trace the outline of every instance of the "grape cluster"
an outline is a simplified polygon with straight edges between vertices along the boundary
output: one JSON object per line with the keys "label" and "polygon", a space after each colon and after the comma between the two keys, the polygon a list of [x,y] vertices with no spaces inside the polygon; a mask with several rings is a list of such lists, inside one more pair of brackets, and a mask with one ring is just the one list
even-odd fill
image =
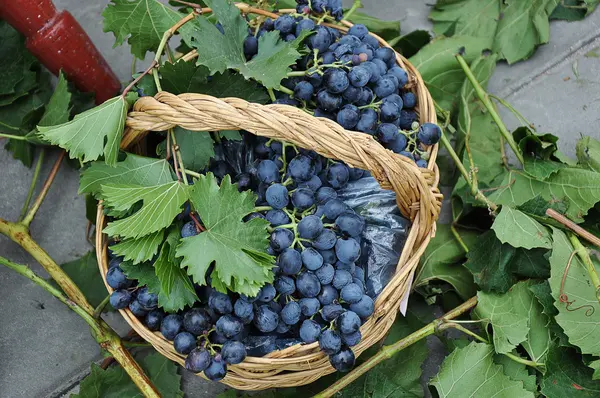
{"label": "grape cluster", "polygon": [[441,137],[441,130],[436,124],[428,123],[419,126],[416,110],[418,98],[407,86],[409,79],[407,72],[397,65],[395,52],[390,47],[383,47],[363,24],[355,24],[344,36],[338,30],[315,23],[315,14],[327,13],[338,18],[338,1],[314,0],[310,5],[304,0],[298,0],[297,14],[282,15],[275,20],[267,19],[258,31],[251,30],[246,40],[245,55],[249,60],[258,53],[258,37],[269,31],[278,31],[282,39],[289,41],[294,40],[304,31],[314,32],[306,39],[305,55],[293,67],[288,79],[282,82],[282,88],[275,103],[285,104],[299,107],[315,116],[328,118],[335,121],[346,129],[373,135],[385,148],[414,160],[419,167],[427,167],[427,146],[436,144]]}
{"label": "grape cluster", "polygon": [[[246,135],[253,159],[242,173],[235,175],[239,190],[252,189],[257,195],[255,212],[248,215],[246,220],[258,217],[269,220],[270,244],[266,251],[276,257],[273,283],[264,286],[256,297],[220,293],[210,287],[211,268],[207,273],[208,286],[196,286],[201,303],[178,313],[167,314],[158,308],[158,297],[145,286],[138,286],[126,276],[120,266],[122,259],[112,256],[106,278],[108,283],[114,290],[109,300],[115,309],[129,308],[151,331],[160,331],[165,338],[173,342],[175,350],[186,357],[185,365],[190,371],[203,372],[210,380],[220,380],[226,373],[227,365],[240,363],[247,355],[259,356],[297,344],[318,342],[321,349],[328,355],[334,368],[340,371],[349,371],[355,362],[351,347],[361,342],[360,326],[374,311],[374,301],[366,292],[365,270],[361,266],[361,237],[366,221],[338,198],[338,191],[350,182],[368,175],[365,171],[348,167],[345,163],[331,161],[312,151],[297,148],[293,145]],[[198,235],[194,220],[190,222],[189,207],[178,217],[185,222],[181,230],[182,238]],[[213,161],[209,168],[218,178],[235,172],[223,161]]]}

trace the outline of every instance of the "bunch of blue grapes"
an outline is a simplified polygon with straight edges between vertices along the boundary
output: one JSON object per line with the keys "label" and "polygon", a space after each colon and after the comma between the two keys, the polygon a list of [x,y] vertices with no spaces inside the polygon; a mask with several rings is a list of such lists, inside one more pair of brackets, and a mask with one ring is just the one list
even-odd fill
{"label": "bunch of blue grapes", "polygon": [[331,119],[346,129],[372,135],[387,149],[411,159],[420,167],[427,167],[428,152],[427,147],[438,143],[441,137],[441,130],[437,125],[430,123],[419,125],[416,110],[418,99],[408,86],[409,78],[407,72],[396,63],[396,54],[391,48],[382,46],[363,24],[356,24],[344,35],[338,30],[318,24],[317,14],[327,13],[337,18],[338,1],[312,0],[310,9],[306,0],[298,0],[297,14],[285,14],[274,20],[267,19],[258,31],[252,30],[246,40],[245,55],[249,60],[258,53],[258,37],[268,31],[278,31],[282,39],[289,41],[294,40],[304,31],[314,32],[306,39],[304,56],[292,67],[293,71],[282,84],[287,93],[280,91],[276,103],[291,105],[301,108],[315,116]]}
{"label": "bunch of blue grapes", "polygon": [[[253,160],[243,172],[233,176],[240,191],[251,190],[257,194],[255,211],[247,216],[246,220],[259,217],[269,221],[270,243],[266,251],[276,258],[273,283],[265,285],[255,298],[229,292],[225,295],[210,287],[212,268],[207,271],[208,286],[196,286],[200,301],[192,308],[176,313],[167,314],[158,308],[158,296],[128,278],[120,266],[122,259],[112,255],[106,280],[114,290],[109,301],[115,309],[127,308],[152,331],[160,331],[165,338],[173,342],[175,350],[186,357],[185,367],[194,372],[203,372],[210,380],[219,380],[226,375],[227,365],[241,363],[247,355],[259,356],[294,345],[316,343],[328,355],[334,368],[340,371],[349,371],[356,359],[351,348],[361,341],[360,327],[373,313],[374,301],[366,292],[366,275],[361,260],[362,235],[365,228],[365,220],[338,197],[338,192],[350,182],[369,175],[365,171],[349,167],[341,162],[329,160],[312,151],[297,148],[293,145],[256,137],[249,142]],[[181,238],[197,235],[199,231],[187,208],[179,216],[184,222],[181,232]],[[218,178],[235,172],[223,161],[213,161],[209,168]]]}

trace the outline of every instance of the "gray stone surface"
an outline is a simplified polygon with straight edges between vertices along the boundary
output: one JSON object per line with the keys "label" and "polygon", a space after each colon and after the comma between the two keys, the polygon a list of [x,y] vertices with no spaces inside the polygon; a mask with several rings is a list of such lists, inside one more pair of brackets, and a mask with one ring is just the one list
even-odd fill
{"label": "gray stone surface", "polygon": [[[8,299],[0,300],[0,313],[5,314],[0,326],[0,397],[40,397],[65,395],[87,372],[91,361],[99,360],[99,350],[81,320],[45,292],[22,277],[4,268],[0,268],[0,290]],[[551,44],[540,47],[530,60],[511,66],[500,64],[490,83],[490,91],[508,100],[542,131],[553,132],[561,137],[561,149],[568,154],[573,154],[573,145],[581,133],[599,137],[600,131],[597,127],[600,113],[600,59],[584,55],[600,47],[600,12],[596,12],[582,22],[551,22]],[[56,181],[32,226],[32,234],[58,263],[73,260],[92,248],[85,239],[84,201],[77,194],[77,172],[63,165]],[[108,1],[55,0],[56,7],[68,9],[77,18],[123,82],[129,79],[132,58],[126,45],[113,49],[114,37],[102,31],[101,13]],[[17,218],[33,172],[14,160],[1,148],[0,153],[0,216],[13,221]],[[400,20],[403,32],[432,27],[426,17],[430,8],[426,2],[407,0],[365,0],[364,12],[387,20]],[[221,385],[207,382],[183,370],[184,388],[187,397],[213,397],[224,389]],[[0,237],[0,255],[29,265],[42,275],[44,271],[23,251],[4,237]],[[433,352],[431,358],[424,366],[423,382],[435,372],[442,357],[443,346],[433,340],[428,342]],[[507,110],[500,110],[510,129],[519,125]],[[48,173],[56,156],[54,151],[46,160],[42,173],[42,178]],[[116,315],[109,317],[119,332],[126,332],[127,328]],[[139,62],[139,69],[148,62]]]}

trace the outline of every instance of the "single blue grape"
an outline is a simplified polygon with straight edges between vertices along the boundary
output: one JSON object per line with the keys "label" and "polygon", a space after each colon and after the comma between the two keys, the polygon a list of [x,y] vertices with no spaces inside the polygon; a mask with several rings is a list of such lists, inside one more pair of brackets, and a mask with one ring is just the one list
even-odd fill
{"label": "single blue grape", "polygon": [[300,304],[294,301],[290,301],[283,307],[281,313],[280,312],[281,319],[285,324],[289,325],[293,325],[297,324],[300,320],[301,314],[301,309]]}
{"label": "single blue grape", "polygon": [[323,331],[319,337],[319,345],[322,351],[329,355],[332,355],[339,352],[342,344],[340,335],[335,331],[328,329]]}
{"label": "single blue grape", "polygon": [[216,331],[224,336],[229,339],[242,332],[243,328],[243,324],[240,319],[233,315],[224,315],[218,319],[216,323]]}
{"label": "single blue grape", "polygon": [[170,314],[165,317],[162,321],[160,328],[162,335],[168,340],[173,340],[175,337],[181,330],[183,326],[183,321],[181,316],[176,314]]}
{"label": "single blue grape", "polygon": [[314,248],[320,250],[327,250],[332,249],[335,245],[336,240],[337,242],[337,237],[335,236],[335,232],[329,229],[324,229],[312,242]]}
{"label": "single blue grape", "polygon": [[293,31],[295,27],[296,23],[296,22],[293,16],[289,15],[282,15],[274,21],[274,28],[282,33],[287,34]]}
{"label": "single blue grape", "polygon": [[282,273],[286,275],[296,275],[301,270],[302,264],[301,254],[296,250],[292,248],[287,248],[278,256],[277,263],[280,268]]}
{"label": "single blue grape", "polygon": [[380,117],[382,122],[387,123],[394,121],[400,117],[401,109],[395,102],[384,102],[380,107]]}
{"label": "single blue grape", "polygon": [[[337,261],[337,257],[335,254],[335,250],[331,249],[326,249],[324,250],[319,250],[320,254],[323,256],[324,262],[325,263],[331,264],[336,262]],[[335,241],[332,246],[332,249],[335,245]],[[329,231],[333,233],[333,231],[329,230],[327,231]],[[337,237],[335,237],[335,240],[337,240]]]}
{"label": "single blue grape", "polygon": [[353,274],[354,270],[356,267],[354,263],[346,263],[338,260],[337,262],[336,260],[335,266],[336,270],[344,270],[350,272],[350,274]]}
{"label": "single blue grape", "polygon": [[298,301],[300,306],[302,315],[309,317],[314,315],[320,311],[321,305],[317,298],[302,298]]}
{"label": "single blue grape", "polygon": [[362,40],[363,43],[369,45],[371,48],[376,49],[378,48],[380,44],[379,43],[377,39],[374,36],[370,35],[366,35]]}
{"label": "single blue grape", "polygon": [[[342,201],[338,199],[334,199],[327,202],[324,206],[323,210],[326,217],[331,220],[335,220],[339,215],[348,210],[348,206]],[[349,178],[349,173],[348,176]]]}
{"label": "single blue grape", "polygon": [[310,82],[306,81],[300,81],[294,88],[294,94],[295,98],[305,101],[307,101],[311,100],[314,93],[314,87]]}
{"label": "single blue grape", "polygon": [[354,213],[349,212],[345,212],[336,218],[335,224],[340,231],[345,234],[352,237],[356,237],[361,235],[365,227],[365,223],[364,218]]}
{"label": "single blue grape", "polygon": [[160,326],[164,317],[164,312],[160,310],[151,310],[146,316],[144,323],[149,330],[152,331],[158,331],[160,328]]}
{"label": "single blue grape", "polygon": [[276,163],[271,160],[267,159],[259,163],[257,171],[257,175],[260,181],[266,184],[270,184],[280,180],[280,176],[279,169]]}
{"label": "single blue grape", "polygon": [[345,270],[336,270],[332,281],[333,286],[337,289],[340,290],[345,286],[351,283],[352,281],[352,275],[349,271]]}
{"label": "single blue grape", "polygon": [[321,254],[315,249],[311,247],[308,247],[303,250],[301,254],[303,264],[304,264],[305,268],[311,271],[315,271],[319,269],[323,264],[323,258]]}
{"label": "single blue grape", "polygon": [[330,34],[327,28],[323,26],[318,26],[316,29],[316,33],[309,36],[307,45],[311,49],[315,49],[321,52],[325,52],[332,43],[332,39]]}
{"label": "single blue grape", "polygon": [[284,185],[276,183],[268,187],[266,191],[265,197],[268,204],[275,209],[283,209],[288,205],[289,201],[289,196],[287,188]]}
{"label": "single blue grape", "polygon": [[238,364],[244,361],[247,354],[245,346],[242,342],[234,341],[226,341],[221,349],[221,356],[227,364]]}
{"label": "single blue grape", "polygon": [[352,311],[345,311],[344,313],[340,314],[336,320],[336,324],[337,328],[341,333],[346,334],[354,333],[360,329],[361,323],[360,317]]}
{"label": "single blue grape", "polygon": [[370,134],[374,133],[377,125],[378,119],[378,115],[376,111],[372,109],[368,108],[361,111],[360,117],[358,122],[356,126],[356,130],[366,133]]}
{"label": "single blue grape", "polygon": [[416,165],[421,168],[427,168],[428,164],[428,162],[427,161],[423,159],[420,159],[416,161]]}
{"label": "single blue grape", "polygon": [[329,263],[326,263],[316,271],[315,274],[319,280],[319,281],[322,285],[326,285],[327,284],[332,283],[336,271],[335,270],[333,266]]}
{"label": "single blue grape", "polygon": [[147,315],[148,311],[148,310],[143,307],[137,300],[132,300],[134,301],[131,301],[128,307],[128,308],[135,316],[139,318],[143,318]]}
{"label": "single blue grape", "polygon": [[342,103],[342,97],[331,93],[326,90],[320,90],[317,94],[316,100],[318,108],[325,112],[332,112],[337,110],[341,107]]}
{"label": "single blue grape", "polygon": [[374,91],[375,95],[380,98],[383,98],[394,93],[397,89],[396,85],[390,78],[386,77],[382,77],[382,78],[378,80],[375,86]]}
{"label": "single blue grape", "polygon": [[297,23],[295,30],[296,37],[300,35],[302,31],[312,31],[315,27],[315,22],[308,18],[304,19],[303,19]]}
{"label": "single blue grape", "polygon": [[327,203],[329,200],[333,199],[337,199],[338,195],[335,189],[334,189],[330,187],[321,187],[316,191],[315,198],[317,203],[321,205]]}
{"label": "single blue grape", "polygon": [[210,316],[205,309],[201,308],[193,308],[186,313],[183,318],[183,327],[186,331],[198,336],[202,334],[211,328],[212,322]]}
{"label": "single blue grape", "polygon": [[267,303],[273,300],[276,295],[276,290],[273,285],[269,284],[265,284],[260,290],[257,297],[257,300],[263,303]]}
{"label": "single blue grape", "polygon": [[329,356],[330,363],[336,370],[343,373],[348,372],[354,367],[355,363],[355,356],[353,352],[350,348],[344,348],[339,350],[340,351]]}
{"label": "single blue grape", "polygon": [[347,101],[351,103],[354,103],[360,100],[362,93],[362,89],[359,87],[355,87],[351,85],[342,93],[342,97]]}
{"label": "single blue grape", "polygon": [[143,308],[149,311],[157,308],[158,304],[158,295],[149,291],[147,285],[138,290],[136,300],[141,304]]}
{"label": "single blue grape", "polygon": [[383,145],[387,148],[391,150],[395,153],[401,154],[406,150],[408,143],[406,136],[402,134],[398,133],[396,137],[390,142]]}
{"label": "single blue grape", "polygon": [[336,120],[339,124],[346,129],[351,130],[355,128],[360,118],[359,109],[353,105],[346,105],[338,112]]}
{"label": "single blue grape", "polygon": [[277,252],[279,252],[290,247],[294,240],[294,234],[291,230],[284,228],[276,228],[271,234],[270,240],[270,244],[273,249]]}
{"label": "single blue grape", "polygon": [[327,305],[332,304],[338,300],[339,296],[338,290],[333,287],[334,286],[328,285],[324,285],[321,287],[321,291],[317,297],[321,305]]}
{"label": "single blue grape", "polygon": [[230,296],[220,292],[214,291],[210,295],[208,301],[209,308],[215,311],[220,314],[228,314],[233,311],[233,307]]}
{"label": "single blue grape", "polygon": [[274,286],[276,290],[279,295],[284,296],[290,295],[294,293],[296,289],[295,284],[295,280],[291,277],[284,275],[280,275],[275,278],[274,282]]}
{"label": "single blue grape", "polygon": [[321,311],[321,315],[323,319],[327,322],[330,322],[334,320],[340,315],[344,312],[346,311],[340,304],[334,303],[335,304],[331,304],[323,306]]}
{"label": "single blue grape", "polygon": [[[337,47],[332,50],[334,55],[336,59],[340,59],[343,55],[350,54],[352,53],[352,48],[349,44],[345,44],[333,43],[335,44],[339,44]],[[331,49],[332,45],[331,47],[330,45],[330,51]]]}
{"label": "single blue grape", "polygon": [[195,373],[198,373],[203,371],[209,366],[211,359],[210,353],[206,349],[202,347],[197,347],[190,352],[186,358],[185,363],[185,367],[186,369]]}
{"label": "single blue grape", "polygon": [[252,58],[252,57],[258,53],[258,38],[252,35],[249,35],[244,41],[243,46],[244,56],[245,56],[247,60]]}
{"label": "single blue grape", "polygon": [[291,221],[289,217],[284,211],[280,210],[269,210],[266,214],[265,219],[273,226],[278,226],[287,224]]}
{"label": "single blue grape", "polygon": [[292,194],[292,205],[299,211],[303,211],[309,208],[314,205],[314,194],[312,190],[305,188],[297,188]]}
{"label": "single blue grape", "polygon": [[298,224],[297,230],[300,237],[306,239],[312,239],[317,237],[323,230],[323,225],[322,220],[318,217],[314,215],[309,215],[302,218]]}
{"label": "single blue grape", "polygon": [[119,266],[114,267],[109,269],[106,276],[106,280],[108,285],[112,288],[117,290],[122,289],[126,289],[131,286],[133,281],[129,280],[125,274]]}
{"label": "single blue grape", "polygon": [[390,123],[382,123],[378,126],[376,136],[379,141],[385,144],[390,143],[399,135],[398,128],[394,125]]}
{"label": "single blue grape", "polygon": [[363,318],[367,318],[373,314],[374,310],[374,302],[371,297],[367,295],[363,295],[359,301],[350,305],[350,310],[356,313],[359,317]]}
{"label": "single blue grape", "polygon": [[372,90],[368,87],[362,87],[361,90],[361,96],[359,100],[354,103],[358,106],[365,106],[371,104],[374,98],[374,95]]}
{"label": "single blue grape", "polygon": [[360,330],[356,330],[358,331],[352,333],[346,334],[341,334],[342,343],[349,347],[355,346],[356,345],[361,341],[362,337]]}
{"label": "single blue grape", "polygon": [[344,35],[339,41],[340,44],[348,44],[353,48],[355,48],[363,44],[359,38],[353,35]]}
{"label": "single blue grape", "polygon": [[127,290],[115,290],[110,296],[109,300],[112,307],[117,310],[124,309],[128,307],[132,300],[132,293]]}
{"label": "single blue grape", "polygon": [[301,181],[306,181],[310,179],[314,175],[315,171],[315,167],[310,157],[300,154],[293,158],[290,162],[288,166],[288,171],[290,175],[294,180]]}
{"label": "single blue grape", "polygon": [[280,334],[285,334],[289,332],[291,328],[291,326],[284,323],[280,318],[280,320],[276,329],[275,328],[275,333]]}
{"label": "single blue grape", "polygon": [[361,64],[361,66],[368,68],[370,70],[371,74],[369,81],[369,83],[375,83],[380,79],[382,74],[380,69],[376,64],[371,61],[366,61]]}
{"label": "single blue grape", "polygon": [[393,50],[391,48],[387,47],[381,47],[376,49],[375,54],[375,58],[380,59],[386,63],[395,58],[395,54]]}
{"label": "single blue grape", "polygon": [[313,343],[319,340],[321,333],[321,327],[316,321],[309,319],[303,320],[303,322],[299,330],[299,335],[303,342],[307,344]]}
{"label": "single blue grape", "polygon": [[352,35],[357,37],[360,39],[364,38],[365,36],[369,34],[369,30],[368,29],[365,25],[361,24],[356,24],[350,28],[347,33],[348,35]]}
{"label": "single blue grape", "polygon": [[349,283],[340,290],[340,296],[342,300],[347,303],[352,304],[357,303],[361,300],[364,293],[362,288],[358,284],[354,283]]}
{"label": "single blue grape", "polygon": [[234,304],[234,313],[244,324],[248,324],[252,322],[254,315],[253,307],[252,303],[247,301],[240,297]]}
{"label": "single blue grape", "polygon": [[335,189],[339,189],[344,187],[347,183],[349,179],[349,171],[347,166],[341,163],[335,163],[327,168],[327,180],[330,185]]}
{"label": "single blue grape", "polygon": [[372,73],[370,68],[365,66],[360,65],[351,69],[348,75],[349,80],[353,87],[363,87],[367,85],[371,77]]}
{"label": "single blue grape", "polygon": [[398,79],[399,83],[399,87],[401,87],[405,86],[408,82],[408,75],[406,71],[400,67],[398,66],[394,66],[388,70],[388,74],[389,73],[393,75]]}
{"label": "single blue grape", "polygon": [[225,362],[220,355],[216,355],[211,361],[208,367],[204,370],[204,374],[209,380],[216,381],[222,380],[226,376],[227,372],[227,367]]}
{"label": "single blue grape", "polygon": [[354,263],[360,256],[360,246],[358,242],[353,238],[341,238],[336,241],[335,251],[337,256],[340,261],[347,263]]}
{"label": "single blue grape", "polygon": [[403,100],[401,96],[395,93],[385,97],[382,99],[382,103],[392,102],[398,105],[399,108],[403,108]]}
{"label": "single blue grape", "polygon": [[314,192],[318,191],[321,188],[322,184],[321,180],[316,175],[312,175],[312,176],[309,180],[300,182],[298,185],[298,188],[307,188]]}
{"label": "single blue grape", "polygon": [[190,221],[186,223],[182,226],[181,232],[181,236],[182,238],[186,238],[194,236],[198,234],[199,232],[196,227],[196,225],[194,221]]}
{"label": "single blue grape", "polygon": [[317,276],[310,272],[303,272],[297,277],[296,284],[296,288],[299,294],[303,297],[316,297],[319,293],[321,289],[321,285],[319,280]]}
{"label": "single blue grape", "polygon": [[279,322],[279,314],[267,305],[262,305],[255,310],[254,323],[258,330],[265,333],[271,332],[276,329]]}
{"label": "single blue grape", "polygon": [[174,337],[173,343],[175,350],[179,353],[185,355],[190,353],[196,346],[196,337],[188,332],[180,332]]}
{"label": "single blue grape", "polygon": [[442,134],[440,127],[435,124],[431,123],[425,123],[420,126],[417,136],[418,140],[422,143],[426,145],[433,145],[439,142]]}
{"label": "single blue grape", "polygon": [[415,107],[417,103],[417,99],[414,93],[413,93],[409,91],[402,93],[403,106],[408,109],[411,109]]}

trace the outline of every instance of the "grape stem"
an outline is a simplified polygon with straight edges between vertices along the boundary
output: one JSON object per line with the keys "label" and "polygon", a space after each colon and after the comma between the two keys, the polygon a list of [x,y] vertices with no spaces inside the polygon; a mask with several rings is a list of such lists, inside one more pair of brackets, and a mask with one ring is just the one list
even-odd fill
{"label": "grape stem", "polygon": [[32,198],[42,165],[44,160],[45,154],[45,149],[41,148],[36,164],[33,176],[29,187],[27,196],[22,208],[18,221],[20,221],[24,218],[27,211]]}
{"label": "grape stem", "polygon": [[597,301],[600,303],[600,278],[592,261],[589,255],[588,251],[574,234],[569,234],[569,239],[571,243],[576,251],[578,256],[584,264],[587,270],[594,288]]}
{"label": "grape stem", "polygon": [[105,307],[106,307],[110,300],[110,295],[107,295],[102,301],[96,308],[94,311],[93,316],[96,319],[98,319],[101,315]]}
{"label": "grape stem", "polygon": [[139,365],[135,361],[129,352],[124,348],[123,343],[119,337],[103,320],[94,318],[91,313],[66,296],[58,289],[44,279],[35,274],[30,268],[25,265],[14,263],[5,258],[0,256],[0,263],[32,281],[47,291],[81,317],[90,327],[93,336],[102,348],[107,350],[123,367],[136,385],[145,396],[159,398],[160,396],[158,392]]}
{"label": "grape stem", "polygon": [[499,129],[502,135],[513,151],[516,157],[522,165],[524,162],[523,155],[519,149],[516,142],[498,114],[494,105],[491,101],[488,94],[480,84],[472,72],[469,66],[461,54],[456,54],[455,56],[459,64],[462,68],[467,77],[474,89],[476,94],[488,111]]}
{"label": "grape stem", "polygon": [[344,20],[348,20],[354,12],[358,9],[363,7],[363,6],[360,0],[355,0],[352,6],[349,10],[344,13],[343,18]]}
{"label": "grape stem", "polygon": [[337,381],[325,390],[312,398],[326,398],[331,397],[380,363],[390,358],[401,351],[428,336],[436,333],[439,329],[446,321],[457,317],[469,311],[477,305],[477,297],[472,297],[464,303],[432,322],[406,337],[390,345],[384,346],[374,356],[355,368],[345,376]]}
{"label": "grape stem", "polygon": [[57,174],[66,153],[63,149],[55,162],[38,196],[34,202],[31,208],[27,213],[23,219],[22,224],[27,227],[29,226],[35,216],[47,194],[53,181]]}

